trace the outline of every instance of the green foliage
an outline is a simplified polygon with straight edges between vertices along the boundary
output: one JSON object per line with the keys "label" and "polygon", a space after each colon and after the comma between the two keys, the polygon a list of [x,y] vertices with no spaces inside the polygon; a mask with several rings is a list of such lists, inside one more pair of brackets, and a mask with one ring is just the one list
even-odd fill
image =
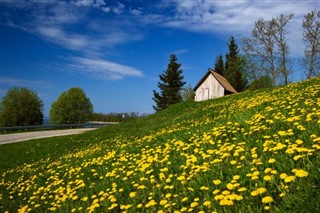
{"label": "green foliage", "polygon": [[237,92],[241,92],[245,90],[246,89],[248,84],[246,72],[245,70],[246,66],[246,62],[245,58],[239,55],[239,49],[234,38],[235,37],[231,37],[228,44],[229,51],[226,55],[226,60],[225,67],[224,76],[234,88]]}
{"label": "green foliage", "polygon": [[15,87],[10,89],[3,98],[1,102],[0,113],[0,126],[18,126],[37,125],[41,125],[43,121],[43,104],[42,100],[38,97],[37,93],[27,88],[23,87]]}
{"label": "green foliage", "polygon": [[110,113],[106,114],[102,113],[93,113],[92,117],[91,118],[92,121],[96,121],[111,122],[119,122],[124,121],[129,119],[129,120],[147,116],[147,114],[140,114],[137,112],[133,112],[129,113]]}
{"label": "green foliage", "polygon": [[50,111],[50,119],[53,123],[58,124],[74,124],[85,123],[90,119],[93,112],[93,107],[89,99],[81,88],[76,87],[62,93],[58,98],[52,105]]}
{"label": "green foliage", "polygon": [[154,97],[153,98],[156,104],[157,105],[152,107],[157,111],[159,111],[165,109],[170,105],[181,102],[182,101],[181,92],[182,89],[186,82],[183,81],[182,69],[180,69],[181,65],[181,64],[177,63],[177,58],[175,54],[171,54],[170,57],[170,61],[164,73],[159,76],[160,77],[160,81],[158,82],[158,86],[160,90],[160,93],[153,90]]}
{"label": "green foliage", "polygon": [[272,79],[268,76],[262,76],[256,79],[250,84],[249,89],[249,90],[253,90],[265,88],[272,88],[273,86]]}
{"label": "green foliage", "polygon": [[221,54],[216,58],[214,66],[214,71],[218,73],[223,76],[224,76],[224,71],[225,73],[224,69],[225,70],[223,58],[222,54]]}
{"label": "green foliage", "polygon": [[187,87],[183,88],[182,94],[181,94],[183,102],[184,101],[194,101],[195,96],[195,92],[194,92],[192,87],[190,83]]}

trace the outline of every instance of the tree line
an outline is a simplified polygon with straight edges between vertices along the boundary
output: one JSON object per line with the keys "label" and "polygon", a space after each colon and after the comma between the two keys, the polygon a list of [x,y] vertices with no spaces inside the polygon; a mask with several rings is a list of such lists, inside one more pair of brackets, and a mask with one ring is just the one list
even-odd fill
{"label": "tree line", "polygon": [[[230,38],[228,44],[228,52],[224,57],[220,53],[216,58],[214,64],[214,71],[224,76],[235,89],[239,92],[249,89],[255,89],[273,87],[279,85],[286,85],[291,82],[293,71],[293,64],[290,55],[290,49],[287,42],[288,30],[288,25],[295,14],[281,14],[280,16],[266,20],[261,18],[255,22],[252,32],[250,37],[242,37],[242,54],[234,37]],[[193,100],[194,94],[191,85],[184,87],[186,83],[183,80],[181,65],[177,61],[177,57],[172,53],[166,70],[159,76],[160,80],[158,83],[159,92],[153,90],[153,99],[155,103],[154,109],[157,111],[167,108],[171,104],[178,103],[185,100]],[[320,75],[320,11],[312,11],[305,15],[302,24],[303,31],[302,35],[305,46],[304,55],[301,61],[301,67],[307,79]]]}
{"label": "tree line", "polygon": [[[50,111],[50,123],[57,124],[79,124],[88,122],[89,120],[111,122],[119,122],[130,119],[134,119],[138,117],[146,116],[146,114],[140,114],[135,112],[129,113],[112,113],[106,114],[93,112],[93,106],[90,100],[82,89],[78,87],[74,87],[60,94],[56,101],[52,103]],[[43,101],[41,100],[36,92],[24,87],[15,87],[10,89],[3,98],[0,104],[0,126],[4,127],[15,126],[43,125]]]}

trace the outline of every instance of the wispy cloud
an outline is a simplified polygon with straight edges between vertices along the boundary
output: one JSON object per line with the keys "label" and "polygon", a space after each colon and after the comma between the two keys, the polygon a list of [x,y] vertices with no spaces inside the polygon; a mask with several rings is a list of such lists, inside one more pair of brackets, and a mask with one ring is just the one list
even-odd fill
{"label": "wispy cloud", "polygon": [[163,26],[182,29],[197,32],[204,32],[225,35],[229,35],[248,36],[253,28],[254,26],[254,22],[261,18],[268,20],[281,14],[295,13],[294,18],[288,27],[289,31],[289,44],[295,54],[299,55],[303,54],[302,32],[302,28],[301,26],[304,14],[305,15],[312,10],[320,7],[318,0],[294,1],[272,1],[258,1],[250,0],[228,1],[214,1],[210,0],[196,1],[185,1],[175,0],[173,1],[165,0],[167,6],[171,1],[170,5],[176,7],[173,15],[162,22]]}
{"label": "wispy cloud", "polygon": [[23,86],[42,86],[46,85],[46,82],[42,81],[27,80],[23,79],[19,79],[7,77],[2,77],[2,75],[0,79],[1,85],[16,86],[20,87]]}
{"label": "wispy cloud", "polygon": [[54,27],[38,26],[36,30],[41,36],[48,40],[64,47],[66,47],[69,49],[73,49],[77,50],[88,47],[91,43],[87,37],[82,35],[76,34],[68,34],[64,31],[56,27]]}
{"label": "wispy cloud", "polygon": [[177,27],[194,31],[204,32],[225,33],[246,33],[250,32],[255,21],[262,17],[262,18],[269,19],[280,15],[281,14],[295,13],[296,18],[300,19],[308,12],[315,8],[315,6],[319,2],[315,0],[297,1],[258,1],[250,0],[228,1],[214,1],[210,0],[196,1],[185,1],[175,0],[173,4],[176,8],[174,14],[164,25],[172,27]]}
{"label": "wispy cloud", "polygon": [[[50,1],[27,0],[18,2],[10,3],[3,5],[11,9],[19,9],[24,18],[18,19],[9,13],[3,14],[5,20],[3,24],[23,30],[33,34],[48,42],[50,42],[71,51],[84,58],[78,58],[74,60],[80,63],[72,67],[80,69],[79,72],[86,74],[91,73],[91,76],[103,75],[103,79],[121,79],[127,76],[142,76],[142,72],[132,67],[121,65],[117,63],[106,60],[101,60],[100,57],[107,58],[104,54],[117,51],[114,47],[118,45],[133,41],[141,40],[143,36],[137,28],[139,24],[127,18],[121,18],[122,14],[126,8],[124,4],[117,2],[110,3],[104,0],[84,0],[60,1]],[[128,9],[128,14],[135,14],[136,17],[140,14],[140,10],[132,8]],[[97,15],[93,20],[89,14],[91,10],[97,10]],[[119,19],[109,19],[109,14],[104,13],[113,13],[118,15]],[[82,69],[84,66],[88,71]]]}
{"label": "wispy cloud", "polygon": [[173,52],[173,53],[179,55],[189,52],[189,50],[187,49],[179,49],[174,51]]}
{"label": "wispy cloud", "polygon": [[95,59],[80,57],[74,57],[70,60],[74,62],[68,65],[73,71],[79,73],[79,72],[90,77],[101,80],[117,80],[122,79],[126,77],[142,77],[143,75],[142,71],[130,66],[120,64],[110,61],[102,59]]}
{"label": "wispy cloud", "polygon": [[74,5],[78,7],[92,7],[100,10],[106,13],[108,13],[112,12],[116,14],[120,14],[123,13],[126,6],[122,3],[118,1],[116,4],[111,5],[110,2],[106,3],[108,1],[102,0],[73,0],[72,3]]}

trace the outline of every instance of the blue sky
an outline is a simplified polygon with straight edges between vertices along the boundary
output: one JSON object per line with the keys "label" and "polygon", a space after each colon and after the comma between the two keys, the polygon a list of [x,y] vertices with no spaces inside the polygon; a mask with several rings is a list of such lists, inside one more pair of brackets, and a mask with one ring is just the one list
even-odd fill
{"label": "blue sky", "polygon": [[[302,29],[301,24],[304,15],[312,10],[319,9],[319,0],[272,0],[268,1],[236,0],[99,0],[0,0],[0,93],[1,99],[11,87],[24,86],[36,91],[44,103],[44,114],[48,116],[51,105],[61,93],[72,87],[81,87],[92,102],[95,112],[107,113],[112,112],[128,112],[153,113],[153,89],[158,90],[157,85],[159,75],[163,73],[169,61],[169,55],[174,52],[182,66],[185,81],[193,86],[200,80],[210,66],[212,69],[216,56],[227,53],[227,43],[230,36],[234,36],[240,47],[242,36],[249,36],[255,22],[260,18],[268,19],[283,14],[295,13],[295,15],[288,28],[288,41],[292,57],[297,58],[303,55]],[[294,81],[303,79],[303,74],[295,70]]]}

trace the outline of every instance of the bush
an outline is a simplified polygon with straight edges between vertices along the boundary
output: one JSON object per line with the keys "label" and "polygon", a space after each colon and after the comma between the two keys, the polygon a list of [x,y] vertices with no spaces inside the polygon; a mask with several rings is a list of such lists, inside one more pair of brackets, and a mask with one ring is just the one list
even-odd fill
{"label": "bush", "polygon": [[262,76],[258,78],[253,81],[249,87],[249,90],[253,90],[265,88],[272,88],[273,86],[272,79],[268,76]]}

